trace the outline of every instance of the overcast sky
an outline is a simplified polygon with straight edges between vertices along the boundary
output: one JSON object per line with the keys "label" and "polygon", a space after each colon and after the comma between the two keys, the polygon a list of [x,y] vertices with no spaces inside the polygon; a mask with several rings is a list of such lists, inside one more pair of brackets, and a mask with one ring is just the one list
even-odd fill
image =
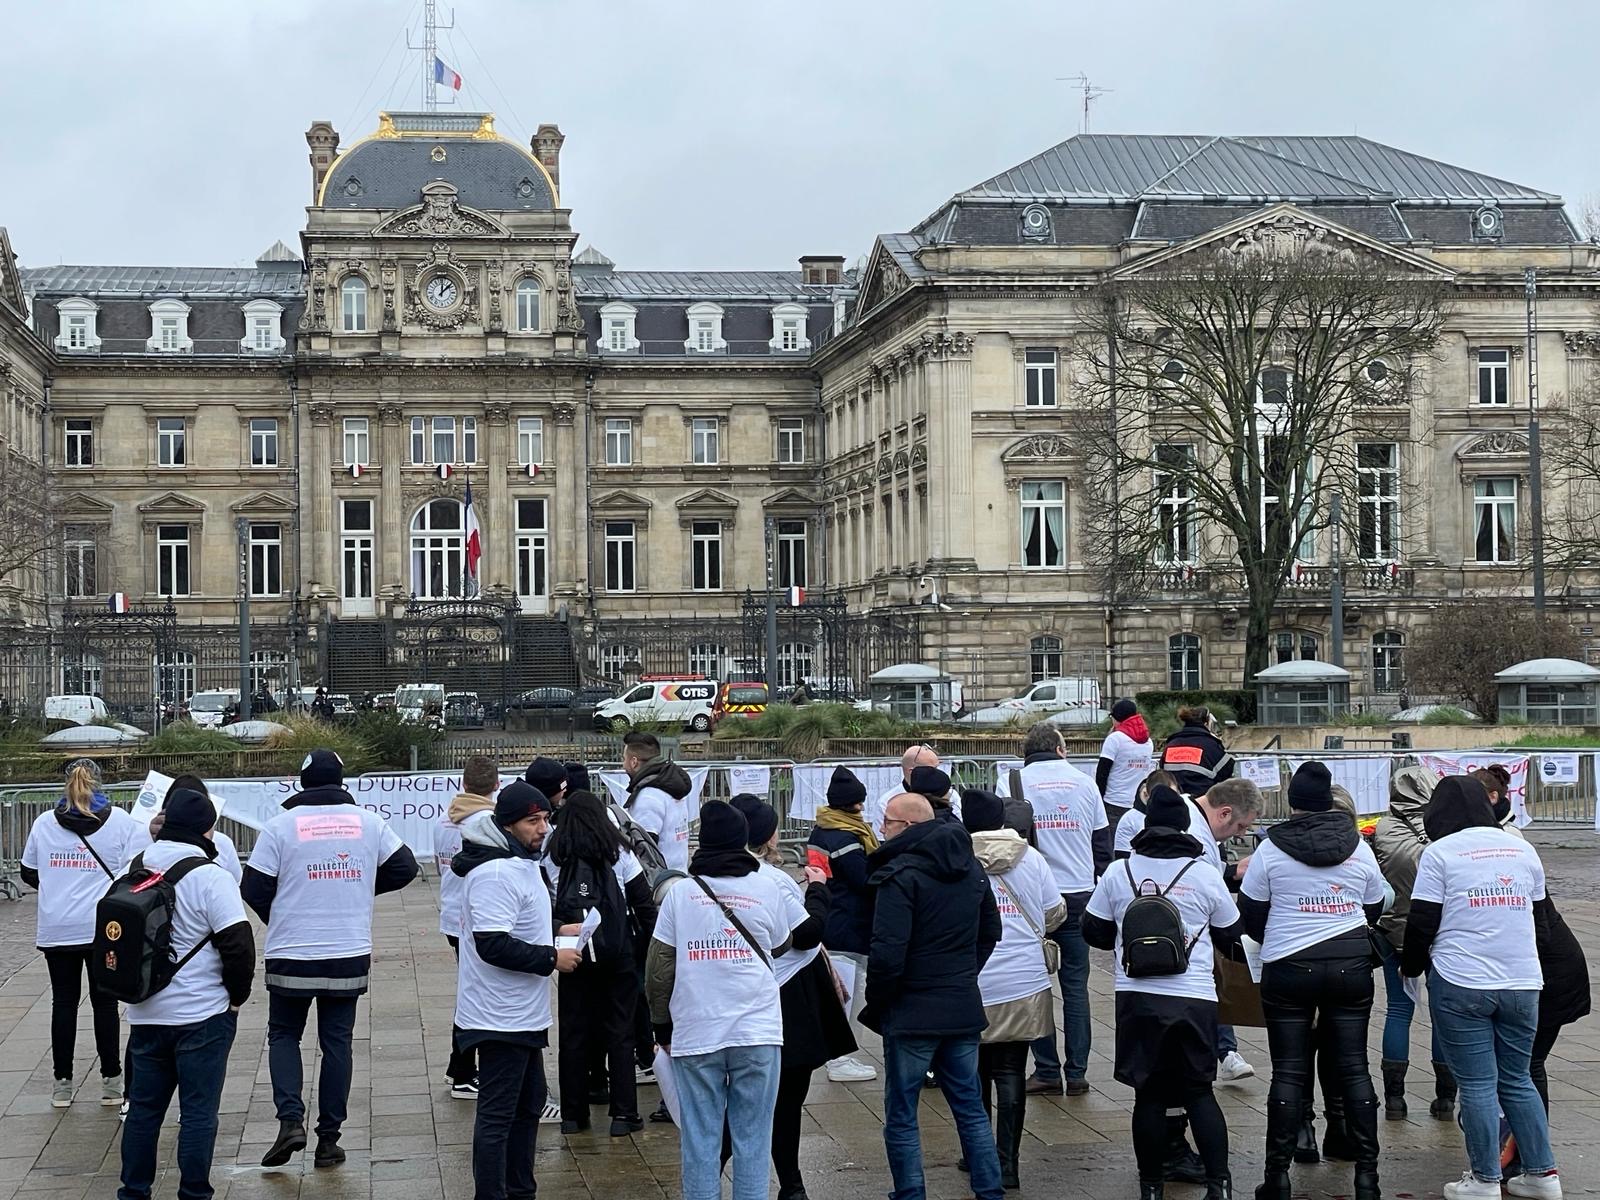
{"label": "overcast sky", "polygon": [[[1600,191],[1596,130],[1600,4],[1585,0],[1340,0],[1339,4],[1281,0],[800,0],[459,0],[439,54],[466,79],[462,108],[492,108],[501,131],[523,142],[541,121],[563,129],[562,192],[577,232],[626,268],[789,268],[802,253],[864,254],[876,233],[905,230],[951,195],[1079,131],[1080,94],[1059,77],[1085,73],[1111,91],[1093,105],[1095,132],[1357,134],[1565,196],[1571,206]],[[404,44],[421,26],[417,0],[79,0],[7,5],[0,110],[0,216],[23,263],[242,265],[279,237],[296,247],[310,188],[303,132],[313,119],[331,119],[347,144],[373,128],[378,110],[417,107],[421,61]]]}

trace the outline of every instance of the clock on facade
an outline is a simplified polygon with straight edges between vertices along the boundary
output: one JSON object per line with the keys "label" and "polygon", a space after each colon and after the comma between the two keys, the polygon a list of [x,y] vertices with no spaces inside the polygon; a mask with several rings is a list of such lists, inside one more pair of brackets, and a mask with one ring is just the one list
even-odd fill
{"label": "clock on facade", "polygon": [[447,275],[440,274],[432,277],[425,283],[424,294],[429,305],[438,310],[445,310],[455,306],[459,294],[456,282]]}

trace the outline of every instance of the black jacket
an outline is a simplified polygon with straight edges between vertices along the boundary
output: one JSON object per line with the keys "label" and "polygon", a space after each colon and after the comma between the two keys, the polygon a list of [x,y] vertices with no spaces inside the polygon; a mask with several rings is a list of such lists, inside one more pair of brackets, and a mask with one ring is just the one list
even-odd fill
{"label": "black jacket", "polygon": [[935,821],[918,823],[885,844],[869,858],[870,881],[875,890],[873,929],[862,1023],[880,1034],[931,1037],[972,1035],[988,1027],[976,978],[1003,934],[1001,919],[986,876],[973,855],[970,836],[959,825]]}
{"label": "black jacket", "polygon": [[647,788],[659,789],[675,800],[681,801],[692,792],[692,783],[686,771],[676,763],[661,757],[641,765],[639,772],[630,779],[629,789],[624,808],[629,810],[640,792]]}
{"label": "black jacket", "polygon": [[[1359,832],[1349,814],[1336,809],[1326,812],[1300,814],[1273,827],[1266,837],[1275,847],[1297,861],[1314,868],[1328,868],[1344,863],[1356,852],[1361,840]],[[1239,901],[1247,933],[1257,942],[1264,941],[1271,905],[1270,901],[1255,900],[1241,893]],[[1382,901],[1364,906],[1368,924],[1375,926],[1382,912]],[[1316,949],[1311,946],[1306,953]]]}
{"label": "black jacket", "polygon": [[1234,761],[1221,741],[1200,724],[1184,724],[1168,738],[1162,750],[1159,766],[1174,775],[1180,792],[1195,798],[1202,795],[1214,784],[1233,777],[1235,770]]}
{"label": "black jacket", "polygon": [[872,932],[872,892],[868,880],[868,854],[858,836],[848,831],[814,827],[807,844],[828,855],[832,874],[826,886],[830,900],[821,943],[831,950],[846,954],[865,955],[870,951]]}

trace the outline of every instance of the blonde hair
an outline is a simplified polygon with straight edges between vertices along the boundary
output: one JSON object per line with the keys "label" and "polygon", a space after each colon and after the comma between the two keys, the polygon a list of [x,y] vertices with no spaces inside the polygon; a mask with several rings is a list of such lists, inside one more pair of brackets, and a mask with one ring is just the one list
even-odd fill
{"label": "blonde hair", "polygon": [[78,760],[69,767],[66,779],[65,798],[69,807],[83,814],[87,815],[91,813],[94,794],[101,781],[101,775],[97,766],[86,760]]}

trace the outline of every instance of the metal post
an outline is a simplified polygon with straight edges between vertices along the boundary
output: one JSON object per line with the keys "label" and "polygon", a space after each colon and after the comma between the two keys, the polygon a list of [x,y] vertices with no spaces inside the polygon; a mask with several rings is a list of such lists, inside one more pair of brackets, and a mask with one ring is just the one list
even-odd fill
{"label": "metal post", "polygon": [[1342,573],[1342,506],[1340,493],[1334,492],[1330,498],[1331,550],[1331,650],[1330,657],[1332,665],[1342,667],[1344,663],[1344,603]]}
{"label": "metal post", "polygon": [[1537,312],[1537,271],[1533,266],[1525,269],[1525,288],[1527,331],[1527,355],[1529,416],[1528,423],[1531,529],[1533,568],[1533,597],[1535,613],[1543,614],[1545,606],[1545,577],[1542,490],[1542,469],[1539,422],[1537,413],[1538,385]]}
{"label": "metal post", "polygon": [[777,655],[776,568],[776,520],[770,516],[765,519],[764,525],[766,557],[766,676],[768,683],[769,702],[776,702],[778,684]]}
{"label": "metal post", "polygon": [[252,711],[252,697],[250,687],[250,651],[251,640],[249,594],[249,521],[243,517],[236,520],[236,530],[238,569],[239,669],[240,690],[239,719],[243,721],[251,719]]}

